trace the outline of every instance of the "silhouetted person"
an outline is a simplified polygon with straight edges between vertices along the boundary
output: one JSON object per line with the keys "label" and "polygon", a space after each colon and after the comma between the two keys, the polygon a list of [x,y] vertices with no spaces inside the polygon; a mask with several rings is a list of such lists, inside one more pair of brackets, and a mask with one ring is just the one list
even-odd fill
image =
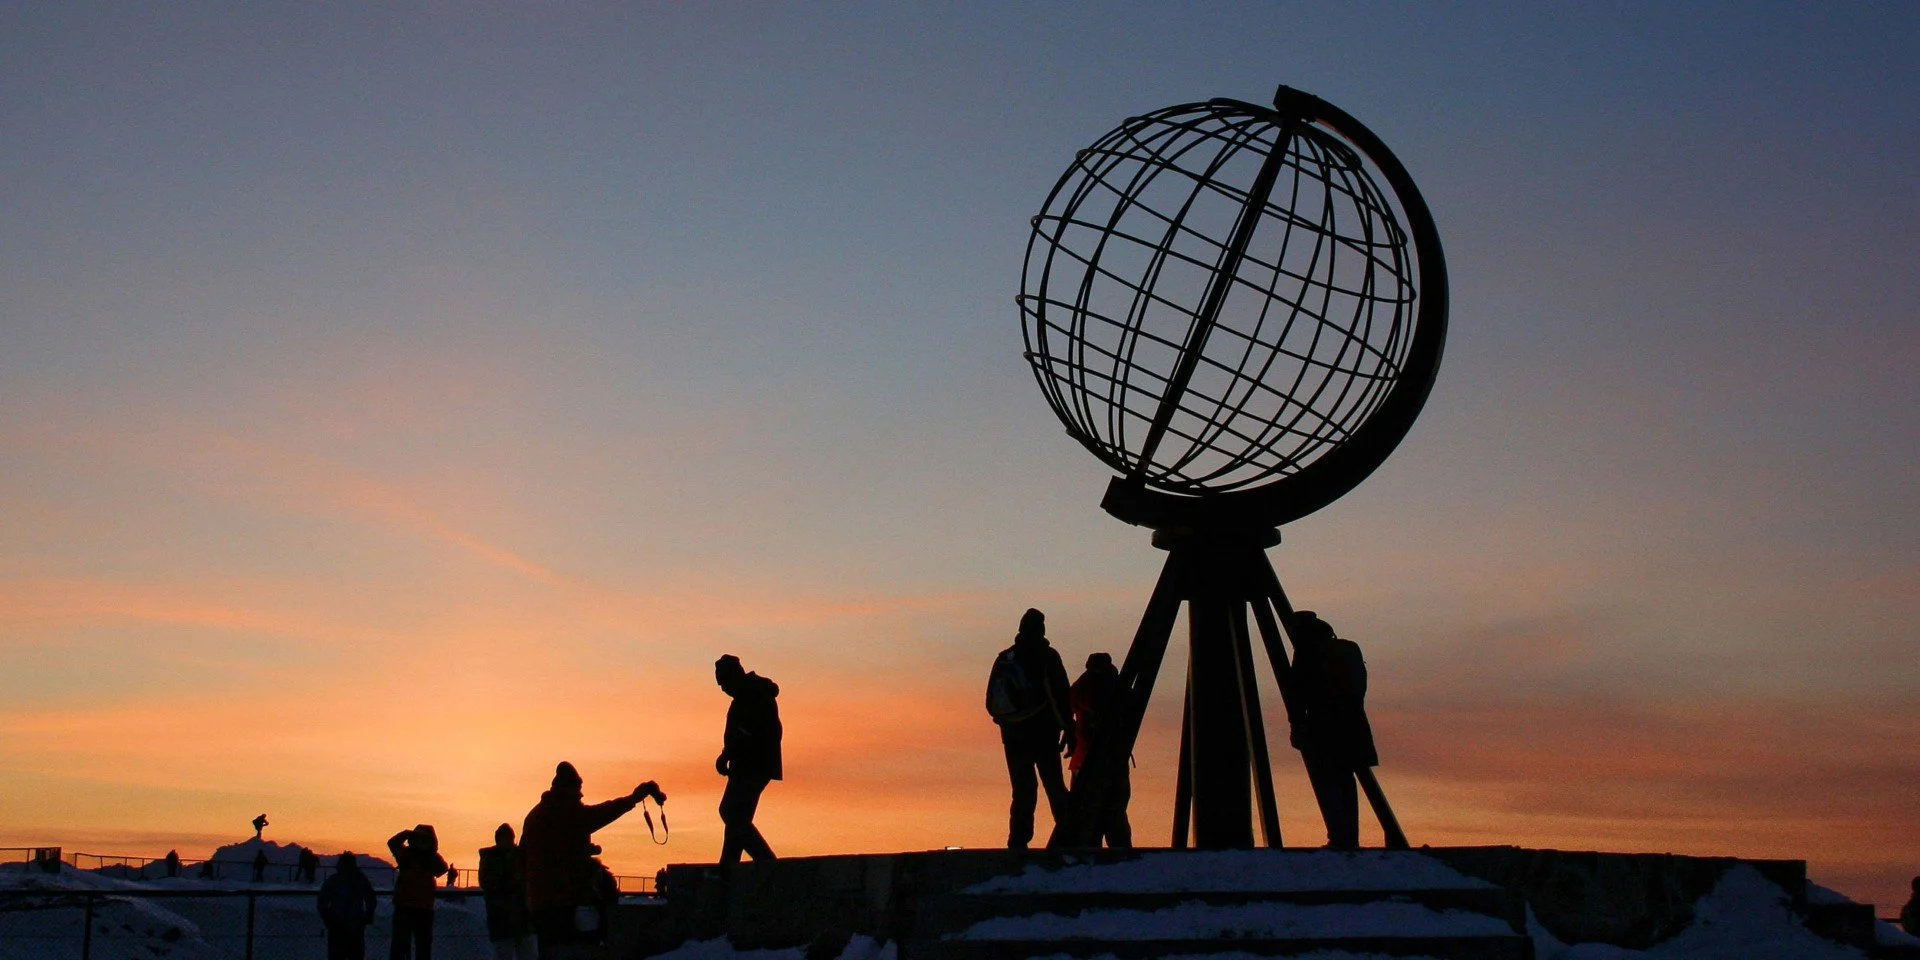
{"label": "silhouetted person", "polygon": [[263,849],[257,851],[251,865],[252,869],[252,881],[258,883],[263,881],[266,870],[269,865],[269,861]]}
{"label": "silhouetted person", "polygon": [[447,867],[445,884],[448,889],[452,889],[456,888],[459,874],[458,868],[451,864]]}
{"label": "silhouetted person", "polygon": [[256,832],[256,840],[262,839],[263,830],[269,823],[267,816],[263,813],[253,818],[252,825]]}
{"label": "silhouetted person", "polygon": [[448,866],[438,851],[437,834],[431,825],[421,824],[410,830],[401,831],[389,839],[388,848],[393,855],[396,871],[393,892],[393,909],[390,960],[408,960],[410,950],[414,960],[431,960],[435,899],[435,880],[447,871]]}
{"label": "silhouetted person", "polygon": [[[652,780],[641,784],[626,796],[588,806],[583,803],[582,780],[571,763],[559,763],[549,789],[525,818],[521,834],[529,912],[542,957],[559,944],[601,939],[605,932],[608,909],[618,893],[611,875],[595,858],[601,849],[591,841],[591,835],[633,809],[648,794],[663,803],[666,797]],[[583,936],[576,923],[576,910],[588,906],[599,912],[599,921],[591,936]]]}
{"label": "silhouetted person", "polygon": [[309,849],[302,847],[299,852],[296,870],[298,880],[310,883],[316,880],[319,858]]}
{"label": "silhouetted person", "polygon": [[[1077,779],[1090,751],[1094,736],[1109,724],[1118,711],[1120,689],[1119,674],[1109,653],[1099,652],[1089,656],[1085,671],[1071,686],[1069,696],[1074,722],[1073,751],[1069,758],[1069,768]],[[1131,791],[1130,772],[1123,760],[1113,782],[1109,784],[1101,809],[1095,818],[1095,844],[1103,843],[1114,850],[1131,848],[1131,829],[1127,814]]]}
{"label": "silhouetted person", "polygon": [[1015,642],[997,656],[988,682],[986,708],[999,728],[1012,789],[1008,842],[1009,849],[1026,849],[1032,838],[1039,786],[1045,789],[1051,814],[1057,824],[1066,811],[1068,796],[1060,765],[1061,755],[1071,750],[1073,722],[1069,704],[1069,686],[1062,660],[1046,639],[1044,615],[1036,609],[1028,609],[1021,619]]}
{"label": "silhouetted person", "polygon": [[780,689],[774,681],[744,670],[739,659],[731,654],[720,657],[715,664],[716,682],[731,699],[723,736],[723,751],[716,759],[716,771],[728,779],[718,810],[724,825],[723,844],[719,862],[722,873],[730,871],[744,853],[756,861],[774,859],[775,855],[753,823],[760,797],[770,782],[784,777],[781,746],[783,731],[776,700]]}
{"label": "silhouetted person", "polygon": [[207,860],[203,861],[199,870],[199,877],[202,879],[214,879],[217,875],[217,869],[215,861],[211,858]]}
{"label": "silhouetted person", "polygon": [[169,850],[163,861],[165,878],[176,878],[180,875],[181,860],[176,850]]}
{"label": "silhouetted person", "polygon": [[365,930],[373,921],[376,909],[375,892],[370,882],[358,867],[356,855],[344,851],[338,858],[334,873],[321,885],[317,899],[318,911],[326,933],[328,960],[365,960]]}
{"label": "silhouetted person", "polygon": [[1911,935],[1920,936],[1920,876],[1915,876],[1911,882],[1911,896],[1899,915],[1900,922],[1905,931]]}
{"label": "silhouetted person", "polygon": [[478,880],[486,910],[488,934],[495,960],[534,960],[536,952],[528,915],[525,870],[522,849],[515,844],[515,835],[511,825],[503,823],[495,831],[495,845],[479,850]]}
{"label": "silhouetted person", "polygon": [[1337,637],[1332,627],[1308,610],[1293,616],[1290,625],[1296,649],[1292,669],[1294,701],[1290,706],[1291,742],[1301,753],[1328,832],[1328,848],[1346,850],[1359,848],[1359,812],[1355,772],[1379,763],[1364,705],[1368,673],[1358,644]]}

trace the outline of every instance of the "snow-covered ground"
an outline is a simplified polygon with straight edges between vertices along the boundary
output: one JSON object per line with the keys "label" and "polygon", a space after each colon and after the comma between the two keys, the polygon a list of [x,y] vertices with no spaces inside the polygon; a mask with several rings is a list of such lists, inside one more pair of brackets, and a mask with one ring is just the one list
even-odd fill
{"label": "snow-covered ground", "polygon": [[[311,886],[189,878],[128,881],[65,867],[56,876],[15,869],[0,870],[0,889],[36,896],[0,895],[0,960],[78,959],[84,909],[77,893],[105,894],[95,901],[92,956],[101,960],[218,960],[244,954],[248,898],[242,895],[140,898],[110,896],[134,891],[177,894],[255,891],[254,954],[258,960],[320,960],[326,953]],[[1422,855],[1372,852],[1288,858],[1285,871],[1275,871],[1273,857],[1224,852],[1205,858],[1151,854],[1120,864],[1071,866],[1051,871],[1036,869],[969,887],[971,893],[1429,889],[1483,888],[1488,885]],[[1401,935],[1498,933],[1506,925],[1481,915],[1385,901],[1376,904],[1307,906],[1278,903],[1233,906],[1193,903],[1156,911],[1093,910],[1071,917],[1046,915],[985,920],[964,932],[968,938],[1079,938],[1180,939],[1230,929],[1244,936],[1339,936],[1344,931],[1393,931]],[[1696,904],[1694,922],[1676,937],[1642,952],[1600,944],[1562,944],[1528,918],[1539,960],[1863,960],[1862,951],[1833,944],[1810,933],[1788,908],[1786,893],[1748,866],[1731,869],[1712,892]],[[435,921],[435,956],[445,960],[478,960],[490,956],[481,901],[473,897],[442,900]],[[725,939],[690,943],[663,956],[669,960],[801,960],[804,949],[735,951]],[[896,947],[855,936],[841,955],[842,960],[896,960]],[[385,951],[391,906],[382,898],[379,919],[368,931],[369,954]],[[1920,940],[1881,923],[1880,942],[1920,947]],[[1846,902],[1841,894],[1810,884],[1810,902]],[[1304,960],[1370,960],[1362,955],[1321,951]],[[1211,960],[1233,960],[1232,954],[1205,954]]]}
{"label": "snow-covered ground", "polygon": [[[8,869],[0,875],[0,960],[78,960],[84,928],[85,898],[73,895],[95,892],[91,957],[95,960],[212,960],[244,956],[248,930],[248,892],[255,892],[252,928],[256,960],[322,960],[325,956],[324,932],[317,916],[315,885],[250,883],[189,877],[136,881],[124,880],[63,866],[58,874]],[[478,897],[442,899],[435,913],[435,956],[444,960],[482,960],[492,955],[485,933],[484,907]],[[367,933],[370,956],[383,953],[390,929],[391,903],[381,897],[378,917]]]}

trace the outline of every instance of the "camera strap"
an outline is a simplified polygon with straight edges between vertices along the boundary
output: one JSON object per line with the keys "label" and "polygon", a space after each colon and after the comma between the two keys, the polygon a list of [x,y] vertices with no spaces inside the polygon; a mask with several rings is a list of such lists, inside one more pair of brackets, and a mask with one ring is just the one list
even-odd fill
{"label": "camera strap", "polygon": [[663,803],[656,802],[660,812],[659,820],[660,832],[656,834],[652,813],[646,807],[647,798],[643,798],[641,805],[642,813],[648,829],[650,838],[655,845],[666,845],[670,837],[670,831]]}

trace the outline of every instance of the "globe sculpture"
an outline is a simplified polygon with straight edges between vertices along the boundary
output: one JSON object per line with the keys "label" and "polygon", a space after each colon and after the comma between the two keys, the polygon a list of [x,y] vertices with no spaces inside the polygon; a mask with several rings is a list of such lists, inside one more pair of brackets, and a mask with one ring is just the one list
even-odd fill
{"label": "globe sculpture", "polygon": [[[1121,520],[1151,527],[1169,557],[1122,670],[1123,716],[1098,737],[1053,844],[1081,845],[1133,745],[1177,615],[1186,606],[1191,644],[1175,811],[1174,846],[1251,847],[1255,817],[1269,846],[1282,842],[1247,625],[1251,614],[1290,712],[1299,691],[1281,630],[1294,637],[1294,612],[1264,551],[1279,542],[1277,527],[1335,501],[1363,481],[1405,437],[1431,390],[1446,333],[1447,285],[1443,251],[1429,209],[1399,161],[1371,131],[1332,104],[1282,85],[1271,107],[1223,99],[1171,107],[1127,120],[1076,156],[1033,221],[1019,303],[1028,360],[1048,403],[1072,437],[1115,472],[1102,506]],[[1392,847],[1406,842],[1376,779],[1357,772]]]}

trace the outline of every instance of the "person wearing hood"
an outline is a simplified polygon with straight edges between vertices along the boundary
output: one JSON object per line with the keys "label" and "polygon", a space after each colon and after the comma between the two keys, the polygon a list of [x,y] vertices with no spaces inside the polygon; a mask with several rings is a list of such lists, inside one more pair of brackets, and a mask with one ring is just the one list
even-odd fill
{"label": "person wearing hood", "polygon": [[[1085,672],[1070,686],[1069,697],[1073,716],[1074,743],[1068,766],[1077,781],[1096,734],[1109,724],[1114,723],[1120,707],[1120,682],[1119,673],[1109,653],[1098,652],[1088,656]],[[1130,772],[1123,762],[1114,781],[1109,786],[1095,824],[1095,843],[1103,842],[1111,849],[1127,849],[1131,847],[1131,829],[1127,813],[1131,794]]]}
{"label": "person wearing hood", "polygon": [[1032,839],[1039,787],[1045,788],[1051,813],[1057,825],[1068,808],[1068,792],[1061,770],[1061,756],[1072,749],[1074,728],[1069,702],[1069,686],[1063,662],[1046,638],[1044,613],[1030,608],[1022,616],[1015,642],[996,657],[987,688],[986,707],[999,728],[1012,789],[1009,817],[1008,848],[1025,850]]}
{"label": "person wearing hood", "polygon": [[722,871],[730,871],[745,853],[756,861],[775,859],[775,855],[753,823],[760,797],[771,781],[783,779],[781,744],[783,733],[776,700],[780,689],[774,681],[746,671],[737,657],[730,654],[721,656],[715,663],[716,684],[731,698],[723,738],[723,750],[716,760],[716,771],[728,780],[718,809],[725,827],[719,864]]}
{"label": "person wearing hood", "polygon": [[430,960],[432,951],[436,878],[446,873],[448,865],[439,853],[437,835],[432,825],[421,824],[410,830],[402,830],[388,840],[388,848],[394,858],[396,873],[392,897],[393,909],[390,960],[408,960],[410,951],[415,960]]}
{"label": "person wearing hood", "polygon": [[522,848],[515,844],[515,833],[510,824],[501,823],[495,831],[495,845],[479,850],[479,882],[486,910],[488,934],[495,960],[534,960],[535,950],[528,915],[526,882]]}
{"label": "person wearing hood", "polygon": [[375,893],[371,883],[359,869],[356,856],[350,852],[343,852],[337,859],[335,871],[320,887],[317,899],[317,908],[325,930],[327,947],[327,960],[365,960],[365,931],[375,918],[376,904]]}
{"label": "person wearing hood", "polygon": [[[525,818],[520,836],[529,916],[543,956],[554,945],[583,938],[575,917],[582,906],[603,910],[613,880],[595,858],[601,851],[592,841],[592,834],[629,812],[650,794],[660,803],[667,799],[653,780],[638,785],[628,795],[590,805],[583,803],[583,781],[572,763],[559,762],[549,788]],[[596,936],[604,931],[604,921],[592,931]]]}
{"label": "person wearing hood", "polygon": [[1336,635],[1332,626],[1311,611],[1301,611],[1293,615],[1287,630],[1294,641],[1295,655],[1291,669],[1296,692],[1288,707],[1291,730],[1290,743],[1300,751],[1327,830],[1329,849],[1354,850],[1360,845],[1356,772],[1380,764],[1364,705],[1368,675],[1359,645]]}

